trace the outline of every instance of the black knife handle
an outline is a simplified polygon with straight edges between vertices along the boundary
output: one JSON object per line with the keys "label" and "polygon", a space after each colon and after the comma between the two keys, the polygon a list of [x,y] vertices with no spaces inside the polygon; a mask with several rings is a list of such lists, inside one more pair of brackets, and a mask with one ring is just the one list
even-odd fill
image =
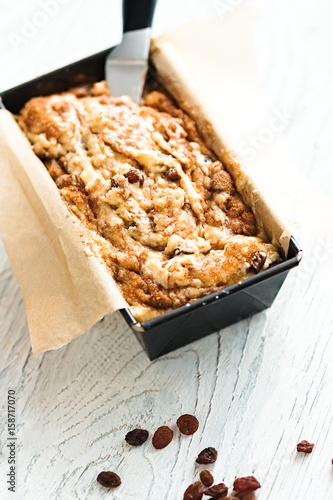
{"label": "black knife handle", "polygon": [[158,0],[123,0],[123,8],[124,32],[132,31],[146,28],[152,26],[153,17],[156,4]]}

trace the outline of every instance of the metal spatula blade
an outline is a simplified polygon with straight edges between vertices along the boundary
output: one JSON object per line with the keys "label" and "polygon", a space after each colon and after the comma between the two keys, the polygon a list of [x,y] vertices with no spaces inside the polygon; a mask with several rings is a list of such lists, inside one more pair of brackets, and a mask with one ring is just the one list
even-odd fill
{"label": "metal spatula blade", "polygon": [[111,51],[107,57],[105,67],[106,79],[113,97],[125,95],[130,95],[137,104],[139,103],[142,93],[148,66],[148,59],[150,43],[151,27],[155,6],[157,0],[123,0],[124,33],[123,38],[121,43]]}
{"label": "metal spatula blade", "polygon": [[141,97],[148,65],[148,59],[150,43],[150,28],[146,28],[140,30],[132,31],[124,33],[122,43],[115,48],[108,56],[106,62],[106,77],[112,96],[130,95],[137,104]]}

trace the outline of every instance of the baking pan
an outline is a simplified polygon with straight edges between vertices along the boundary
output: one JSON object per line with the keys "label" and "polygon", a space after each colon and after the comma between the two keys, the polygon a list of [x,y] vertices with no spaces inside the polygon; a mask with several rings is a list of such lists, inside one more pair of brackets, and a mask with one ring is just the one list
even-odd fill
{"label": "baking pan", "polygon": [[[301,259],[302,251],[292,236],[289,245],[288,255],[282,256],[283,261],[252,277],[248,278],[240,284],[230,286],[216,293],[207,296],[144,323],[138,323],[128,309],[122,309],[120,313],[131,328],[146,351],[151,360],[259,312],[271,306],[290,269],[298,265]],[[64,91],[73,86],[94,82],[104,79],[104,66],[109,49],[62,68],[6,91],[0,93],[0,105],[16,115],[30,98]]]}

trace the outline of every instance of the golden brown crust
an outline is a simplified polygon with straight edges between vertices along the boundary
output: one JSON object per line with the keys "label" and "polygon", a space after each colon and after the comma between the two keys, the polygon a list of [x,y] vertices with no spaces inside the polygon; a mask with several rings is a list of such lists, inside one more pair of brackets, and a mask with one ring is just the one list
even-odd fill
{"label": "golden brown crust", "polygon": [[227,209],[226,213],[227,217],[226,225],[236,234],[244,234],[248,236],[252,236],[256,234],[257,230],[256,226],[256,222],[253,213],[249,209],[244,203],[239,194],[232,194],[228,200],[227,205]]}
{"label": "golden brown crust", "polygon": [[42,158],[68,207],[91,232],[91,250],[105,262],[137,318],[144,320],[240,281],[266,267],[279,258],[275,248],[258,237],[255,217],[236,190],[233,180],[222,164],[202,142],[194,122],[165,95],[155,90],[145,97],[144,106],[137,107],[129,97],[111,98],[105,83],[101,82],[91,87],[81,87],[67,93],[31,99],[25,106],[17,120],[29,139],[36,154]]}

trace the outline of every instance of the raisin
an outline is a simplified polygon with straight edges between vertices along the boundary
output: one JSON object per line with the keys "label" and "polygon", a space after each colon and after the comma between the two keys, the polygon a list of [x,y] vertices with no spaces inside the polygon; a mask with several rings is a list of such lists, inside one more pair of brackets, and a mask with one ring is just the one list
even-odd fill
{"label": "raisin", "polygon": [[234,482],[233,486],[235,491],[238,492],[253,491],[261,487],[260,483],[257,480],[257,479],[252,476],[249,476],[245,477],[237,478]]}
{"label": "raisin", "polygon": [[214,478],[210,471],[206,470],[204,470],[200,472],[200,479],[203,484],[207,487],[211,486],[214,482]]}
{"label": "raisin", "polygon": [[121,485],[121,480],[119,476],[115,473],[110,471],[102,471],[97,477],[97,481],[103,486],[107,488],[115,488]]}
{"label": "raisin", "polygon": [[310,453],[313,451],[314,445],[313,443],[309,443],[308,441],[304,440],[297,444],[297,451],[299,452]]}
{"label": "raisin", "polygon": [[136,428],[126,434],[125,439],[127,443],[133,446],[139,446],[143,444],[147,439],[149,434],[147,430],[140,429]]}
{"label": "raisin", "polygon": [[144,179],[143,174],[139,171],[135,169],[131,169],[126,173],[124,175],[128,180],[128,182],[132,184],[138,182],[140,182],[140,186],[142,186],[144,181]]}
{"label": "raisin", "polygon": [[169,427],[165,426],[160,426],[156,431],[153,436],[152,441],[153,446],[157,449],[162,449],[169,445],[173,438],[173,432]]}
{"label": "raisin", "polygon": [[228,493],[228,489],[224,483],[219,483],[219,484],[212,486],[206,490],[205,491],[205,495],[209,495],[211,498],[216,499],[220,499],[226,497]]}
{"label": "raisin", "polygon": [[260,252],[258,252],[254,258],[252,262],[252,267],[257,274],[264,265],[266,261],[266,256],[264,253]]}
{"label": "raisin", "polygon": [[203,496],[204,488],[203,484],[199,481],[198,481],[189,486],[186,490],[183,497],[183,500],[201,500]]}
{"label": "raisin", "polygon": [[212,447],[209,447],[201,451],[196,460],[197,463],[202,464],[210,464],[215,462],[217,458],[218,453],[216,449]]}
{"label": "raisin", "polygon": [[187,435],[191,435],[195,433],[198,429],[199,423],[196,417],[188,414],[183,414],[185,415],[180,416],[177,421],[177,425],[181,433]]}
{"label": "raisin", "polygon": [[167,179],[173,182],[180,180],[180,177],[176,169],[174,168],[169,168],[164,174]]}
{"label": "raisin", "polygon": [[134,169],[131,169],[126,173],[124,175],[128,180],[130,184],[135,183],[139,181],[140,179],[140,175],[138,171]]}
{"label": "raisin", "polygon": [[111,187],[114,188],[118,188],[119,186],[118,182],[114,179],[112,177],[111,182]]}

